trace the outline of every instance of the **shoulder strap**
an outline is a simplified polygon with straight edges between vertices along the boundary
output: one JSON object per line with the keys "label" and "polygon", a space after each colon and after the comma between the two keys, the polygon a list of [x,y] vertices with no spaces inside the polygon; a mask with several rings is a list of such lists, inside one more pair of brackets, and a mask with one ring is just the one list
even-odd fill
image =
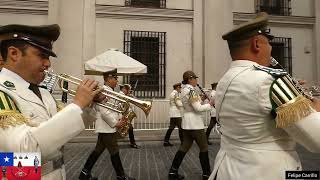
{"label": "shoulder strap", "polygon": [[[231,83],[234,79],[236,77],[241,73],[253,67],[252,66],[242,69],[240,69],[232,75],[234,76],[230,78],[229,81],[225,82],[226,83],[222,86],[223,88],[221,89],[222,93],[222,99],[221,97],[220,102],[217,101],[219,101],[216,97],[217,102],[216,103],[216,119],[219,124],[219,115],[221,107],[222,101],[223,103],[224,98],[229,86],[230,86]],[[219,85],[217,85],[221,87],[221,83],[220,85]],[[219,84],[221,82],[217,83]]]}
{"label": "shoulder strap", "polygon": [[258,70],[260,70],[266,72],[271,75],[275,77],[280,77],[284,76],[288,74],[285,70],[281,69],[276,69],[263,66],[258,65],[254,65],[254,67]]}
{"label": "shoulder strap", "polygon": [[20,112],[20,111],[11,97],[6,93],[0,90],[0,110],[9,110],[7,111],[11,110]]}

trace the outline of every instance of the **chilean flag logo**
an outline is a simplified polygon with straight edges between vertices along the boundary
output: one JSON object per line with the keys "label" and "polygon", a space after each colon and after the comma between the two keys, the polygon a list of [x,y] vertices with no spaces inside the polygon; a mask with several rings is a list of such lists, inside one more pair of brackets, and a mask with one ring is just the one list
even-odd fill
{"label": "chilean flag logo", "polygon": [[40,152],[25,153],[1,152],[0,153],[0,171],[1,169],[0,178],[2,180],[40,180],[41,178],[41,156]]}

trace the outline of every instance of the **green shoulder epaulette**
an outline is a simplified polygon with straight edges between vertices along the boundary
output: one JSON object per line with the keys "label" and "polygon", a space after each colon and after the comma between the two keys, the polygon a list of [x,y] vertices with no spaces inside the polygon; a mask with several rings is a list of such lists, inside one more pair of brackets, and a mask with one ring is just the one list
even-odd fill
{"label": "green shoulder epaulette", "polygon": [[273,82],[270,88],[270,100],[272,104],[272,108],[276,113],[276,126],[280,128],[286,127],[291,125],[295,122],[302,119],[310,114],[314,111],[311,104],[311,100],[308,99],[302,95],[292,81],[289,76],[281,76],[283,77],[276,78]]}
{"label": "green shoulder epaulette", "polygon": [[0,90],[0,128],[4,129],[10,127],[10,126],[14,126],[22,124],[27,123],[27,119],[23,116],[18,108],[15,103],[9,95],[4,92]]}
{"label": "green shoulder epaulette", "polygon": [[288,74],[285,70],[281,69],[276,69],[263,66],[258,65],[254,65],[254,67],[258,70],[260,70],[266,72],[271,75],[275,77],[279,77],[284,76]]}

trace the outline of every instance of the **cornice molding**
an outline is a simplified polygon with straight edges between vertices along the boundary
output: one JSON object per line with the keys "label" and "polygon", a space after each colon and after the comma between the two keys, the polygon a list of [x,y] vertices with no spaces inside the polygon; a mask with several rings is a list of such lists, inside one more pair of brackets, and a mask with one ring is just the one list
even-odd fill
{"label": "cornice molding", "polygon": [[117,6],[101,5],[97,4],[96,7],[96,14],[97,18],[109,17],[119,19],[143,19],[165,21],[193,21],[193,10],[171,9],[167,9],[145,8],[128,7],[122,6]]}
{"label": "cornice molding", "polygon": [[[303,28],[307,28],[311,29],[314,27],[315,23],[315,17],[297,16],[283,16],[269,15],[269,24],[270,26],[287,27]],[[241,23],[244,22],[248,21],[256,16],[256,14],[252,13],[244,13],[234,12],[233,15],[233,20],[236,25]]]}
{"label": "cornice molding", "polygon": [[27,0],[29,1],[21,0],[1,0],[0,3],[0,13],[20,14],[29,14],[44,15],[48,15],[48,1],[38,0]]}

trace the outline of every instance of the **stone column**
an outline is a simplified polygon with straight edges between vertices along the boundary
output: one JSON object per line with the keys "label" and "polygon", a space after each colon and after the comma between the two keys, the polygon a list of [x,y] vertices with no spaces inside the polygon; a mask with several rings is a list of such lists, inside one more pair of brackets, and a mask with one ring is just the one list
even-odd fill
{"label": "stone column", "polygon": [[[83,29],[83,46],[82,50],[83,56],[83,62],[82,64],[88,60],[96,56],[96,12],[95,7],[96,1],[94,0],[84,0],[84,15],[83,24],[84,22]],[[84,68],[82,68],[83,72],[84,74]]]}
{"label": "stone column", "polygon": [[204,64],[204,56],[203,52],[204,52],[203,48],[204,42],[203,35],[203,25],[204,27],[203,21],[203,17],[204,13],[203,6],[205,0],[193,0],[194,19],[193,20],[193,30],[192,37],[193,35],[192,42],[193,42],[192,47],[193,51],[192,62],[192,69],[195,73],[199,77],[198,82],[201,86],[203,86],[205,77],[204,70],[203,72]]}
{"label": "stone column", "polygon": [[[61,34],[58,40],[55,44],[55,50],[59,58],[51,60],[53,69],[57,73],[64,73],[83,79],[84,69],[84,62],[91,58],[95,56],[96,46],[96,36],[95,38],[96,28],[95,0],[49,0],[49,12],[48,19],[49,23],[56,23],[60,25],[61,29]],[[86,118],[85,125],[87,129],[92,124],[90,118],[84,117],[85,120]],[[69,84],[69,88],[75,88],[73,85]]]}
{"label": "stone column", "polygon": [[218,82],[222,76],[229,67],[231,60],[228,49],[227,42],[222,39],[222,35],[226,32],[232,29],[233,25],[233,16],[232,12],[233,8],[233,0],[204,0],[204,35],[203,39],[205,43],[204,44],[204,54],[205,58],[203,68],[204,66],[204,70],[205,78],[204,87],[211,88],[210,84],[214,82]]}
{"label": "stone column", "polygon": [[314,7],[315,17],[314,35],[315,43],[314,41],[314,46],[315,44],[314,51],[315,52],[314,59],[315,68],[314,71],[314,80],[316,83],[320,83],[320,47],[320,1],[316,0],[314,1],[315,5]]}
{"label": "stone column", "polygon": [[56,60],[52,60],[52,64],[54,69],[57,73],[67,73],[75,76],[81,78],[83,77],[83,62],[95,56],[95,27],[96,29],[95,20],[95,0],[49,0],[49,14],[48,19],[49,23],[56,23],[60,25],[61,29],[61,34],[58,40],[55,44],[55,50],[59,56]]}

